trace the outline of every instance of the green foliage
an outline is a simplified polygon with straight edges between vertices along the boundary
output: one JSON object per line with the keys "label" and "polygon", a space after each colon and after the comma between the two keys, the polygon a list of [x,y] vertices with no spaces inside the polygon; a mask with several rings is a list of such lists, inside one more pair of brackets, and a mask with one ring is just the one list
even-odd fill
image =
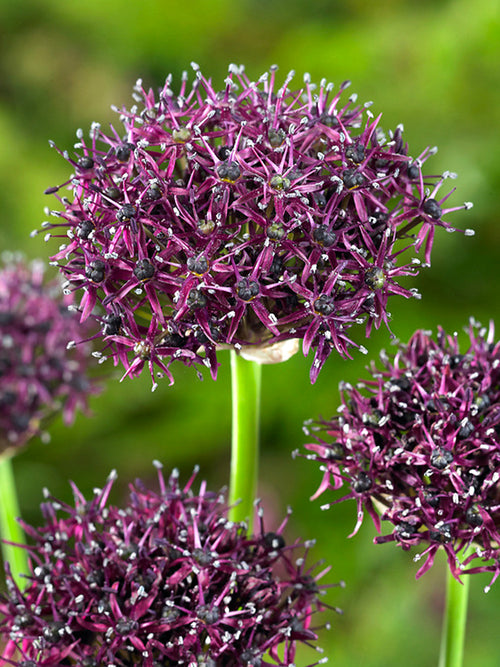
{"label": "green foliage", "polygon": [[[46,144],[49,138],[64,148],[73,146],[76,127],[87,129],[92,121],[114,122],[110,105],[131,105],[131,87],[138,76],[151,86],[159,85],[170,71],[177,77],[193,60],[221,83],[229,62],[245,63],[249,72],[257,76],[276,62],[283,77],[292,67],[300,78],[308,70],[313,80],[326,77],[337,85],[349,77],[362,100],[374,99],[374,112],[383,110],[383,126],[390,128],[403,121],[412,156],[429,144],[441,149],[432,162],[437,172],[447,169],[458,173],[456,202],[474,201],[474,210],[455,216],[456,225],[477,231],[474,239],[438,230],[432,266],[414,283],[422,293],[422,301],[393,301],[393,333],[405,341],[416,327],[461,329],[471,314],[483,322],[498,318],[498,271],[499,223],[500,25],[498,0],[399,1],[253,0],[192,0],[184,5],[167,0],[64,2],[60,0],[0,1],[0,195],[1,199],[0,248],[22,250],[30,257],[46,257],[56,249],[43,243],[43,234],[31,239],[28,233],[43,222],[44,188],[67,180],[66,165]],[[263,368],[261,480],[260,493],[278,521],[290,503],[295,511],[288,532],[318,539],[317,553],[333,565],[332,580],[346,579],[346,591],[332,590],[329,600],[345,609],[323,641],[332,664],[369,667],[394,666],[420,667],[437,662],[444,585],[444,564],[415,584],[412,558],[391,546],[372,546],[373,528],[367,524],[356,538],[346,540],[355,522],[355,507],[348,502],[325,514],[308,499],[319,482],[316,470],[301,459],[291,460],[290,452],[303,444],[302,420],[334,413],[338,404],[337,382],[361,377],[367,359],[356,353],[353,362],[330,358],[314,388],[308,382],[309,363],[299,354],[285,365]],[[148,377],[120,382],[111,367],[108,391],[92,401],[94,418],[79,417],[72,431],[56,423],[49,446],[36,441],[14,461],[23,515],[36,523],[43,485],[59,497],[69,497],[68,477],[87,493],[104,481],[109,470],[117,467],[122,485],[136,476],[153,477],[152,458],[163,460],[165,467],[178,466],[186,478],[195,462],[214,488],[228,482],[230,426],[229,353],[217,381],[198,382],[190,372],[178,367],[174,387],[162,386],[152,395]],[[465,664],[497,665],[498,584],[487,597],[481,591],[487,581],[474,576]],[[381,347],[390,345],[390,334],[381,330],[366,345],[374,358]]]}

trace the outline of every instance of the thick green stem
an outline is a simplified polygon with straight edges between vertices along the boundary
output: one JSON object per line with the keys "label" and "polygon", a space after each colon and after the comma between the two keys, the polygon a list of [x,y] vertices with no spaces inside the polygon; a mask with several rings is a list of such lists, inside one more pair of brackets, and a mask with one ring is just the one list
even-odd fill
{"label": "thick green stem", "polygon": [[261,365],[256,362],[246,360],[231,350],[232,408],[232,437],[229,500],[230,504],[238,502],[230,511],[229,518],[234,522],[247,521],[251,533],[253,514],[253,507],[256,494],[258,470],[260,409]]}
{"label": "thick green stem", "polygon": [[462,667],[463,659],[468,600],[469,576],[465,575],[462,577],[464,584],[459,583],[452,575],[448,568],[447,575],[446,606],[442,632],[441,649],[439,667]]}
{"label": "thick green stem", "polygon": [[[0,459],[0,535],[2,539],[17,544],[25,544],[24,532],[16,519],[20,516],[12,466],[12,457],[3,455]],[[28,573],[27,550],[2,541],[1,545],[4,562],[9,563],[12,575],[19,587],[23,588],[27,580],[19,575]]]}

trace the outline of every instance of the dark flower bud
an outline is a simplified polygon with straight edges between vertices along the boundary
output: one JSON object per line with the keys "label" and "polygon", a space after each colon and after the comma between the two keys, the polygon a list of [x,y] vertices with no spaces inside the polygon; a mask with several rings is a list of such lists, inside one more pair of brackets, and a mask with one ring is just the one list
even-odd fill
{"label": "dark flower bud", "polygon": [[228,146],[222,146],[218,149],[217,154],[218,158],[222,161],[226,161],[229,157],[230,156],[232,151],[232,147]]}
{"label": "dark flower bud", "polygon": [[437,201],[432,198],[428,198],[423,204],[422,208],[424,212],[432,218],[436,220],[440,219],[442,214],[442,210]]}
{"label": "dark flower bud", "polygon": [[135,217],[137,213],[137,208],[131,204],[125,204],[117,213],[116,217],[118,221],[122,223],[127,222],[131,219]]}
{"label": "dark flower bud", "polygon": [[78,159],[77,163],[77,167],[81,170],[89,170],[93,168],[94,164],[94,160],[91,158],[87,156],[83,156]]}
{"label": "dark flower bud", "polygon": [[430,531],[430,539],[439,543],[444,544],[448,543],[452,541],[452,535],[451,526],[448,524],[444,524],[435,531]]}
{"label": "dark flower bud", "polygon": [[314,301],[313,308],[316,313],[324,316],[328,316],[332,314],[335,308],[334,298],[324,294],[322,294]]}
{"label": "dark flower bud", "polygon": [[236,292],[239,298],[246,302],[250,301],[254,298],[259,294],[260,290],[259,284],[255,281],[250,280],[246,279],[242,279],[237,283],[236,288]]}
{"label": "dark flower bud", "polygon": [[43,628],[43,638],[50,644],[54,644],[58,642],[60,637],[60,632],[64,626],[61,622],[54,622],[47,625]]}
{"label": "dark flower bud", "polygon": [[137,262],[135,267],[133,271],[135,277],[140,281],[145,281],[149,279],[154,275],[155,271],[153,264],[147,259],[142,259]]}
{"label": "dark flower bud", "polygon": [[205,605],[201,605],[196,609],[196,613],[199,619],[210,625],[216,623],[220,617],[220,613],[217,607],[212,607],[206,603]]}
{"label": "dark flower bud", "polygon": [[337,237],[335,233],[329,230],[323,225],[314,228],[313,232],[313,236],[314,240],[324,247],[328,247],[332,246],[335,242]]}
{"label": "dark flower bud", "polygon": [[336,127],[340,124],[339,123],[337,116],[332,114],[324,113],[320,116],[320,122],[324,125],[328,127]]}
{"label": "dark flower bud", "polygon": [[272,147],[278,147],[282,145],[286,137],[286,132],[281,128],[276,129],[270,128],[268,132],[268,136],[269,142]]}
{"label": "dark flower bud", "polygon": [[85,274],[88,279],[95,283],[103,282],[105,277],[106,265],[103,261],[97,259],[90,262],[90,264],[86,267]]}
{"label": "dark flower bud", "polygon": [[412,164],[408,164],[407,171],[407,175],[410,180],[416,180],[419,178],[420,170],[417,164],[415,163],[410,163]]}
{"label": "dark flower bud", "polygon": [[365,182],[364,176],[360,172],[350,169],[346,169],[343,174],[342,179],[346,188],[351,189],[362,186]]}
{"label": "dark flower bud", "polygon": [[430,462],[432,466],[440,470],[444,470],[448,465],[452,463],[453,459],[453,453],[449,450],[442,448],[438,447],[432,451],[430,458]]}
{"label": "dark flower bud", "polygon": [[364,160],[365,156],[365,147],[361,144],[349,144],[346,148],[345,153],[345,157],[351,161],[359,164]]}
{"label": "dark flower bud", "polygon": [[286,230],[282,224],[278,222],[272,222],[266,230],[266,236],[272,240],[278,241],[284,238],[287,234]]}
{"label": "dark flower bud", "polygon": [[374,267],[367,270],[364,277],[364,281],[367,286],[371,289],[375,290],[383,288],[385,284],[386,278],[384,270],[379,267]]}
{"label": "dark flower bud", "polygon": [[132,619],[128,619],[123,617],[117,621],[115,628],[117,633],[121,635],[127,635],[138,628],[138,622]]}
{"label": "dark flower bud", "polygon": [[314,192],[312,196],[314,201],[320,209],[325,207],[327,203],[327,199],[324,192],[322,191],[318,191],[320,192]]}
{"label": "dark flower bud", "polygon": [[113,200],[114,201],[121,199],[123,195],[122,191],[118,188],[114,186],[111,186],[106,188],[103,192],[104,195],[108,198]]}
{"label": "dark flower bud", "polygon": [[122,162],[127,162],[130,156],[132,150],[134,150],[134,146],[129,143],[125,143],[115,149],[115,153],[118,160]]}
{"label": "dark flower bud", "polygon": [[472,435],[475,429],[473,423],[468,420],[461,426],[461,427],[459,431],[458,432],[457,437],[460,439],[465,439]]}
{"label": "dark flower bud", "polygon": [[233,183],[240,177],[241,173],[240,168],[238,163],[233,161],[232,162],[226,161],[218,165],[216,169],[218,175],[223,181]]}
{"label": "dark flower bud", "polygon": [[152,183],[148,188],[145,196],[147,200],[152,201],[156,201],[162,198],[163,194],[162,189],[158,183]]}
{"label": "dark flower bud", "polygon": [[187,305],[194,310],[205,307],[207,303],[207,299],[203,293],[196,289],[192,289],[189,293],[187,299]]}
{"label": "dark flower bud", "polygon": [[76,234],[80,239],[84,240],[88,239],[89,235],[95,230],[95,226],[88,218],[80,222],[76,229]]}
{"label": "dark flower bud", "polygon": [[352,486],[353,490],[357,493],[362,493],[368,491],[372,486],[372,481],[368,475],[364,472],[362,470],[352,482]]}
{"label": "dark flower bud", "polygon": [[464,355],[460,354],[455,354],[450,357],[449,362],[450,368],[453,369],[457,368],[462,361],[464,357]]}
{"label": "dark flower bud", "polygon": [[202,254],[199,258],[189,257],[187,260],[187,266],[188,270],[196,275],[200,276],[207,272],[209,268],[209,264],[207,259]]}
{"label": "dark flower bud", "polygon": [[112,335],[119,335],[122,325],[122,320],[121,316],[114,314],[107,314],[104,318],[104,322],[103,333],[105,336]]}
{"label": "dark flower bud", "polygon": [[482,525],[484,521],[480,513],[478,506],[474,504],[467,509],[465,517],[468,524],[474,527],[478,527]]}
{"label": "dark flower bud", "polygon": [[269,548],[273,550],[277,550],[282,549],[285,545],[285,541],[282,535],[271,532],[264,534],[264,540],[266,544]]}
{"label": "dark flower bud", "polygon": [[408,540],[417,532],[415,526],[408,522],[403,521],[396,526],[396,534],[400,539],[404,539]]}

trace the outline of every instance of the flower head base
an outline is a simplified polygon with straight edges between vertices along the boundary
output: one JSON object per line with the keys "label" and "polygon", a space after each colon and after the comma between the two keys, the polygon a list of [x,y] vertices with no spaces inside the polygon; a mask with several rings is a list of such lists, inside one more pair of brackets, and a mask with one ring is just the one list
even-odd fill
{"label": "flower head base", "polygon": [[71,342],[82,337],[82,333],[89,330],[88,326],[82,327],[77,316],[67,310],[73,299],[70,295],[63,297],[59,279],[48,283],[44,279],[44,266],[40,261],[27,265],[21,258],[6,257],[4,265],[0,270],[0,454],[7,449],[20,446],[35,435],[40,434],[43,421],[62,407],[63,416],[66,423],[71,423],[77,408],[86,409],[88,396],[97,391],[97,385],[87,376],[91,358],[89,346],[84,344],[76,346],[71,350],[66,349]]}
{"label": "flower head base", "polygon": [[[146,365],[173,380],[169,367],[175,358],[187,365],[208,366],[214,378],[217,371],[217,350],[228,346],[239,351],[302,339],[304,355],[313,349],[312,382],[333,350],[345,357],[353,343],[346,332],[355,323],[366,323],[366,333],[388,321],[387,303],[389,295],[419,296],[398,284],[399,277],[416,274],[420,261],[411,255],[421,249],[428,264],[436,225],[453,230],[445,218],[454,208],[446,205],[450,193],[439,192],[448,172],[440,177],[423,175],[422,167],[434,150],[427,149],[415,159],[409,157],[400,126],[386,138],[368,106],[356,106],[356,96],[340,101],[348,81],[334,94],[332,85],[322,81],[318,89],[305,76],[302,90],[289,90],[292,72],[278,88],[274,69],[253,83],[238,66],[231,66],[223,89],[217,92],[194,64],[196,79],[190,89],[184,75],[179,94],[172,92],[170,76],[157,96],[138,82],[134,94],[139,106],[121,112],[124,134],[113,129],[107,135],[94,123],[88,142],[79,129],[78,155],[63,154],[75,171],[69,183],[73,196],[60,198],[59,224],[46,223],[52,234],[67,240],[54,259],[68,280],[68,289],[82,289],[81,309],[83,321],[94,311],[101,324],[106,350],[134,376]],[[147,346],[147,355],[137,353],[138,344]]]}
{"label": "flower head base", "polygon": [[417,331],[406,346],[401,345],[393,357],[381,354],[382,368],[372,367],[372,379],[360,383],[357,389],[344,384],[339,417],[313,426],[317,442],[305,446],[313,453],[307,457],[321,463],[324,477],[316,496],[330,489],[338,489],[345,483],[351,490],[339,500],[355,498],[358,508],[358,529],[366,509],[380,532],[380,517],[394,524],[392,533],[375,539],[376,543],[394,541],[404,549],[424,545],[424,551],[415,558],[427,557],[417,576],[429,570],[440,547],[445,550],[452,573],[457,578],[464,572],[492,571],[495,580],[500,572],[500,343],[494,341],[493,324],[487,330],[472,321],[469,326],[470,346],[465,354],[460,353],[456,335],[448,336],[441,328],[434,339],[429,332]]}
{"label": "flower head base", "polygon": [[29,548],[33,572],[24,593],[9,579],[9,595],[0,602],[0,630],[9,640],[0,665],[27,665],[30,660],[47,667],[112,665],[154,667],[172,665],[226,667],[293,664],[297,641],[309,644],[317,638],[310,621],[315,609],[321,609],[319,577],[296,553],[298,545],[286,546],[282,534],[286,520],[275,533],[264,532],[262,522],[260,534],[249,538],[243,525],[228,521],[224,496],[208,492],[203,482],[197,495],[192,490],[195,474],[182,489],[175,470],[166,484],[159,470],[160,493],[153,492],[140,485],[131,488],[129,503],[122,509],[106,504],[115,475],[111,474],[105,487],[88,502],[74,486],[75,508],[50,499],[42,505],[46,525],[38,529],[24,526],[35,545]]}

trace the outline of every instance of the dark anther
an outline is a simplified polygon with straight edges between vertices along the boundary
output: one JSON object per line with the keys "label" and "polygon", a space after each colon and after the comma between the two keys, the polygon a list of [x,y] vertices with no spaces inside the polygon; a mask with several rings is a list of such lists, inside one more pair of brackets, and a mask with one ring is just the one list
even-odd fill
{"label": "dark anther", "polygon": [[278,241],[284,238],[287,233],[285,229],[282,224],[277,222],[273,222],[266,230],[266,234],[269,239],[273,240]]}
{"label": "dark anther", "polygon": [[364,184],[365,180],[364,176],[361,173],[351,169],[348,169],[344,171],[342,178],[345,186],[349,189],[351,189],[362,186]]}
{"label": "dark anther", "polygon": [[76,234],[79,238],[84,240],[88,239],[89,235],[94,231],[95,227],[93,223],[90,220],[86,219],[79,223],[76,229]]}
{"label": "dark anther", "polygon": [[77,167],[82,170],[89,170],[93,168],[94,164],[94,160],[91,158],[87,156],[83,156],[78,159],[77,163]]}
{"label": "dark anther", "polygon": [[187,266],[188,270],[196,275],[200,276],[207,272],[209,268],[209,264],[207,259],[203,255],[197,258],[191,257],[187,258]]}
{"label": "dark anther", "polygon": [[137,621],[132,619],[128,619],[121,617],[117,622],[115,628],[117,633],[121,635],[126,635],[137,629],[138,625]]}
{"label": "dark anther", "polygon": [[90,280],[95,283],[99,283],[103,281],[105,277],[105,272],[106,266],[104,262],[98,259],[90,262],[90,264],[86,267],[85,272],[86,277]]}
{"label": "dark anther", "polygon": [[467,523],[474,527],[482,526],[483,522],[483,519],[479,511],[478,506],[474,504],[470,506],[467,510],[465,515]]}
{"label": "dark anther", "polygon": [[461,426],[461,427],[459,431],[458,432],[457,437],[460,439],[465,439],[467,438],[474,432],[475,428],[473,424],[468,420]]}
{"label": "dark anther", "polygon": [[158,183],[152,183],[148,188],[145,195],[147,200],[151,201],[155,201],[161,199],[163,195],[162,189]]}
{"label": "dark anther", "polygon": [[155,268],[148,259],[142,259],[137,262],[135,267],[133,271],[135,277],[140,281],[144,281],[149,279],[153,276],[155,272]]}
{"label": "dark anther", "polygon": [[375,290],[382,289],[385,284],[386,277],[384,271],[379,267],[372,267],[366,271],[364,278],[365,284],[371,289]]}
{"label": "dark anther", "polygon": [[137,213],[136,207],[130,204],[125,204],[117,213],[116,217],[119,222],[127,222],[131,219],[135,217]]}
{"label": "dark anther", "polygon": [[122,192],[119,188],[112,186],[106,188],[103,192],[103,193],[106,197],[115,201],[115,200],[119,200],[122,196]]}
{"label": "dark anther", "polygon": [[232,147],[228,146],[222,146],[218,149],[217,153],[217,157],[218,156],[220,160],[224,161],[228,159],[231,154],[232,150]]}
{"label": "dark anther", "polygon": [[322,294],[315,300],[313,305],[314,311],[318,314],[325,316],[331,315],[334,310],[335,306],[334,298],[329,296],[325,294]]}
{"label": "dark anther", "polygon": [[135,149],[133,145],[129,143],[125,143],[116,148],[115,151],[116,156],[119,161],[124,162],[128,161],[132,150]]}
{"label": "dark anther", "polygon": [[288,190],[290,186],[290,180],[286,177],[279,174],[274,174],[270,180],[270,185],[274,188],[280,190]]}
{"label": "dark anther", "polygon": [[240,177],[241,173],[240,168],[237,162],[224,161],[217,166],[216,170],[219,177],[224,181],[233,183]]}
{"label": "dark anther", "polygon": [[409,179],[412,180],[416,180],[419,178],[420,170],[417,164],[416,163],[412,163],[408,165],[407,170],[407,174]]}
{"label": "dark anther", "polygon": [[219,619],[220,613],[217,607],[211,607],[208,604],[197,606],[196,612],[199,619],[205,621],[208,625],[216,623]]}
{"label": "dark anther", "polygon": [[259,284],[255,281],[249,280],[247,279],[243,279],[238,282],[236,286],[236,290],[238,297],[244,301],[250,301],[258,295],[260,291]]}
{"label": "dark anther", "polygon": [[464,355],[462,354],[456,354],[452,356],[451,356],[449,361],[450,369],[454,369],[459,366],[459,365],[464,357]]}
{"label": "dark anther", "polygon": [[189,293],[187,299],[187,305],[191,308],[196,309],[205,307],[207,303],[207,299],[203,293],[196,289],[192,289]]}
{"label": "dark anther", "polygon": [[104,318],[103,335],[117,335],[120,333],[122,325],[122,320],[121,316],[114,314],[107,314]]}
{"label": "dark anther", "polygon": [[354,491],[358,493],[362,493],[370,489],[372,485],[372,481],[366,473],[362,471],[358,475],[352,482],[352,487]]}
{"label": "dark anther", "polygon": [[410,539],[416,533],[415,526],[408,522],[403,521],[397,525],[395,532],[398,537],[402,539]]}
{"label": "dark anther", "polygon": [[321,225],[313,229],[313,237],[315,241],[324,247],[330,247],[335,243],[336,239],[336,234],[332,231],[328,230],[325,226]]}
{"label": "dark anther", "polygon": [[452,539],[451,528],[449,524],[444,524],[436,531],[430,531],[429,535],[431,540],[439,542],[443,544],[451,542]]}
{"label": "dark anther", "polygon": [[440,470],[444,470],[453,460],[453,453],[449,450],[439,447],[433,450],[431,454],[430,461],[431,465]]}
{"label": "dark anther", "polygon": [[349,144],[345,151],[345,157],[353,162],[360,164],[364,160],[365,154],[365,150],[363,144]]}
{"label": "dark anther", "polygon": [[285,541],[282,535],[277,534],[273,532],[269,532],[264,535],[264,541],[267,547],[273,550],[277,550],[282,549],[285,545]]}
{"label": "dark anther", "polygon": [[60,638],[60,630],[65,626],[60,622],[55,622],[49,624],[43,628],[43,636],[46,641],[51,644],[54,644],[58,642]]}
{"label": "dark anther", "polygon": [[325,192],[319,191],[321,192],[314,192],[312,196],[314,201],[320,209],[325,207],[327,203],[327,199],[324,193]]}
{"label": "dark anther", "polygon": [[284,130],[280,128],[276,129],[270,128],[268,132],[268,136],[269,142],[272,147],[277,147],[281,146],[284,141],[286,137],[286,134]]}
{"label": "dark anther", "polygon": [[424,212],[432,218],[436,220],[440,219],[442,214],[442,210],[437,201],[433,198],[429,198],[424,202],[422,207]]}

